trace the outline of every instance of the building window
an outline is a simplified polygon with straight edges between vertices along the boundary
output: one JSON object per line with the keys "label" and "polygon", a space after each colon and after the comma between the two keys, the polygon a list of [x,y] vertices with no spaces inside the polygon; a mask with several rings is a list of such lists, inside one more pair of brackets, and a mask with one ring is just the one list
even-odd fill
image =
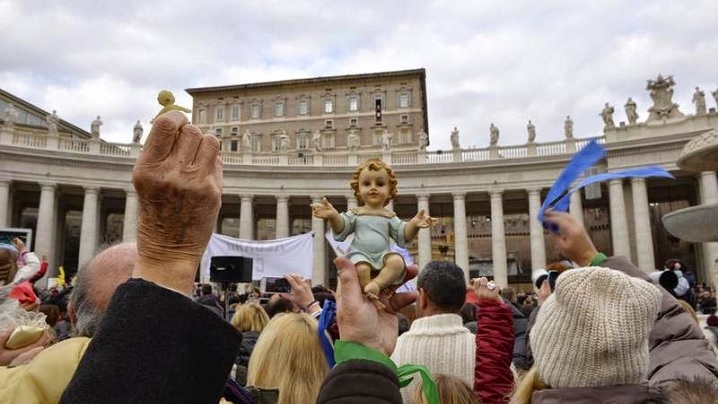
{"label": "building window", "polygon": [[253,119],[259,119],[261,114],[261,109],[259,104],[252,104],[250,107],[250,118]]}
{"label": "building window", "polygon": [[329,149],[330,148],[334,148],[334,137],[333,133],[324,133],[322,137],[322,147],[325,148]]}
{"label": "building window", "polygon": [[399,108],[409,108],[410,106],[410,97],[409,93],[405,92],[399,93],[398,100]]}
{"label": "building window", "polygon": [[260,152],[261,150],[261,137],[257,135],[253,135],[251,139],[251,146],[252,152]]}
{"label": "building window", "polygon": [[303,99],[299,101],[297,108],[297,114],[301,116],[303,116],[308,115],[309,111],[309,106],[308,101]]}
{"label": "building window", "polygon": [[280,146],[281,144],[281,136],[279,135],[274,135],[272,138],[272,151],[278,151],[282,148]]}
{"label": "building window", "polygon": [[280,117],[284,116],[285,112],[285,106],[284,102],[276,102],[274,106],[274,116],[276,117]]}
{"label": "building window", "polygon": [[230,144],[230,151],[235,152],[239,151],[238,150],[238,141],[236,140],[232,140]]}
{"label": "building window", "polygon": [[407,114],[401,114],[400,116],[400,120],[402,124],[408,124],[409,122],[409,115]]}
{"label": "building window", "polygon": [[217,106],[215,112],[216,110],[216,117],[215,121],[222,121],[223,119],[224,106]]}
{"label": "building window", "polygon": [[215,131],[215,133],[217,137],[221,137],[223,132],[222,128],[216,128]]}
{"label": "building window", "polygon": [[303,150],[308,149],[309,145],[309,133],[305,132],[299,132],[297,136],[297,148],[301,150]]}
{"label": "building window", "polygon": [[327,99],[324,100],[324,113],[329,114],[333,113],[334,111],[334,103],[332,99],[327,98]]}
{"label": "building window", "polygon": [[334,128],[333,127],[333,120],[331,119],[327,119],[329,120],[325,120],[325,128],[330,129]]}
{"label": "building window", "polygon": [[403,144],[407,144],[411,143],[411,133],[409,129],[410,128],[402,128],[400,129],[399,138],[399,143]]}
{"label": "building window", "polygon": [[231,111],[231,120],[234,121],[238,121],[239,119],[239,114],[240,110],[239,106],[232,106]]}
{"label": "building window", "polygon": [[354,127],[358,126],[358,119],[356,118],[350,118],[349,121],[349,125],[350,127]]}
{"label": "building window", "polygon": [[206,124],[207,122],[207,110],[204,108],[200,108],[198,114],[198,119],[200,124]]}
{"label": "building window", "polygon": [[238,134],[238,127],[232,127],[231,130],[231,135],[233,136],[237,136]]}
{"label": "building window", "polygon": [[383,135],[384,129],[375,129],[373,133],[373,144],[376,145],[382,145],[383,139]]}
{"label": "building window", "polygon": [[359,97],[357,96],[352,96],[348,98],[348,111],[353,112],[357,112],[359,109]]}

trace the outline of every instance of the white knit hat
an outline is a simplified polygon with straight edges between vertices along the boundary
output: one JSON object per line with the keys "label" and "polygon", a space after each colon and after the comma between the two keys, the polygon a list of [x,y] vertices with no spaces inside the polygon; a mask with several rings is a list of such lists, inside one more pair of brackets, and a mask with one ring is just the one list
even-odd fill
{"label": "white knit hat", "polygon": [[607,268],[589,267],[565,271],[557,279],[555,291],[540,308],[535,324],[530,333],[530,341],[539,374],[544,383],[553,388],[590,387],[640,383],[646,377],[649,361],[648,335],[654,324],[660,304],[661,292],[649,282]]}

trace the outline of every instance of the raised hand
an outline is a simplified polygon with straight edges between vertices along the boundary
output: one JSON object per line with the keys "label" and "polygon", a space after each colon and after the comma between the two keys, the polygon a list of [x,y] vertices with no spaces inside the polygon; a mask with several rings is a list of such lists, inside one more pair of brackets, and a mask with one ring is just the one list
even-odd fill
{"label": "raised hand", "polygon": [[493,300],[498,302],[503,303],[503,301],[499,295],[500,288],[490,281],[485,277],[474,279],[472,281],[472,286],[476,295],[479,300]]}
{"label": "raised hand", "polygon": [[219,158],[219,143],[215,136],[209,134],[203,135],[197,127],[190,124],[184,114],[173,110],[157,118],[133,171],[133,182],[138,194],[139,208],[137,245],[139,257],[133,275],[190,295],[198,264],[212,233],[221,202],[222,176],[222,164]]}
{"label": "raised hand", "polygon": [[577,221],[575,217],[567,213],[552,211],[550,210],[545,212],[544,218],[558,227],[559,233],[551,233],[555,245],[564,257],[582,266],[587,266],[596,255],[597,251],[593,243],[583,225]]}
{"label": "raised hand", "polygon": [[320,204],[311,204],[312,212],[314,216],[319,218],[326,219],[330,219],[338,214],[338,212],[329,201],[325,196]]}
{"label": "raised hand", "polygon": [[427,228],[432,226],[436,224],[438,220],[437,218],[431,217],[427,214],[426,215],[425,209],[421,209],[415,216],[412,220],[414,221],[417,227],[422,228]]}

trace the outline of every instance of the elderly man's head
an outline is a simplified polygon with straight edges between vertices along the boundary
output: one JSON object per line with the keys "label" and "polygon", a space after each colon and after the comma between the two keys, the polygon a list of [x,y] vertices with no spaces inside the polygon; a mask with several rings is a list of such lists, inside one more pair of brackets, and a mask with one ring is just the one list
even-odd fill
{"label": "elderly man's head", "polygon": [[79,269],[76,277],[75,286],[70,298],[71,317],[74,317],[75,329],[75,335],[89,337],[93,336],[109,304],[111,298],[118,286],[123,283],[131,276],[137,256],[137,247],[135,243],[124,243],[109,247],[98,254],[85,266]]}

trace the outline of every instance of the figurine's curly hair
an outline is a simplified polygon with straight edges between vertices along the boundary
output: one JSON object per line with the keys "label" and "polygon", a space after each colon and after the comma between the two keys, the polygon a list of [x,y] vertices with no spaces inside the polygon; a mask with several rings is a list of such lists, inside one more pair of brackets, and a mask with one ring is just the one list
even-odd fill
{"label": "figurine's curly hair", "polygon": [[397,193],[397,186],[398,182],[394,171],[390,165],[377,158],[371,158],[357,167],[353,175],[350,185],[354,192],[354,195],[359,201],[364,202],[359,195],[359,176],[364,169],[368,169],[374,171],[378,171],[385,169],[389,178],[389,198],[385,201],[385,205],[394,199]]}

